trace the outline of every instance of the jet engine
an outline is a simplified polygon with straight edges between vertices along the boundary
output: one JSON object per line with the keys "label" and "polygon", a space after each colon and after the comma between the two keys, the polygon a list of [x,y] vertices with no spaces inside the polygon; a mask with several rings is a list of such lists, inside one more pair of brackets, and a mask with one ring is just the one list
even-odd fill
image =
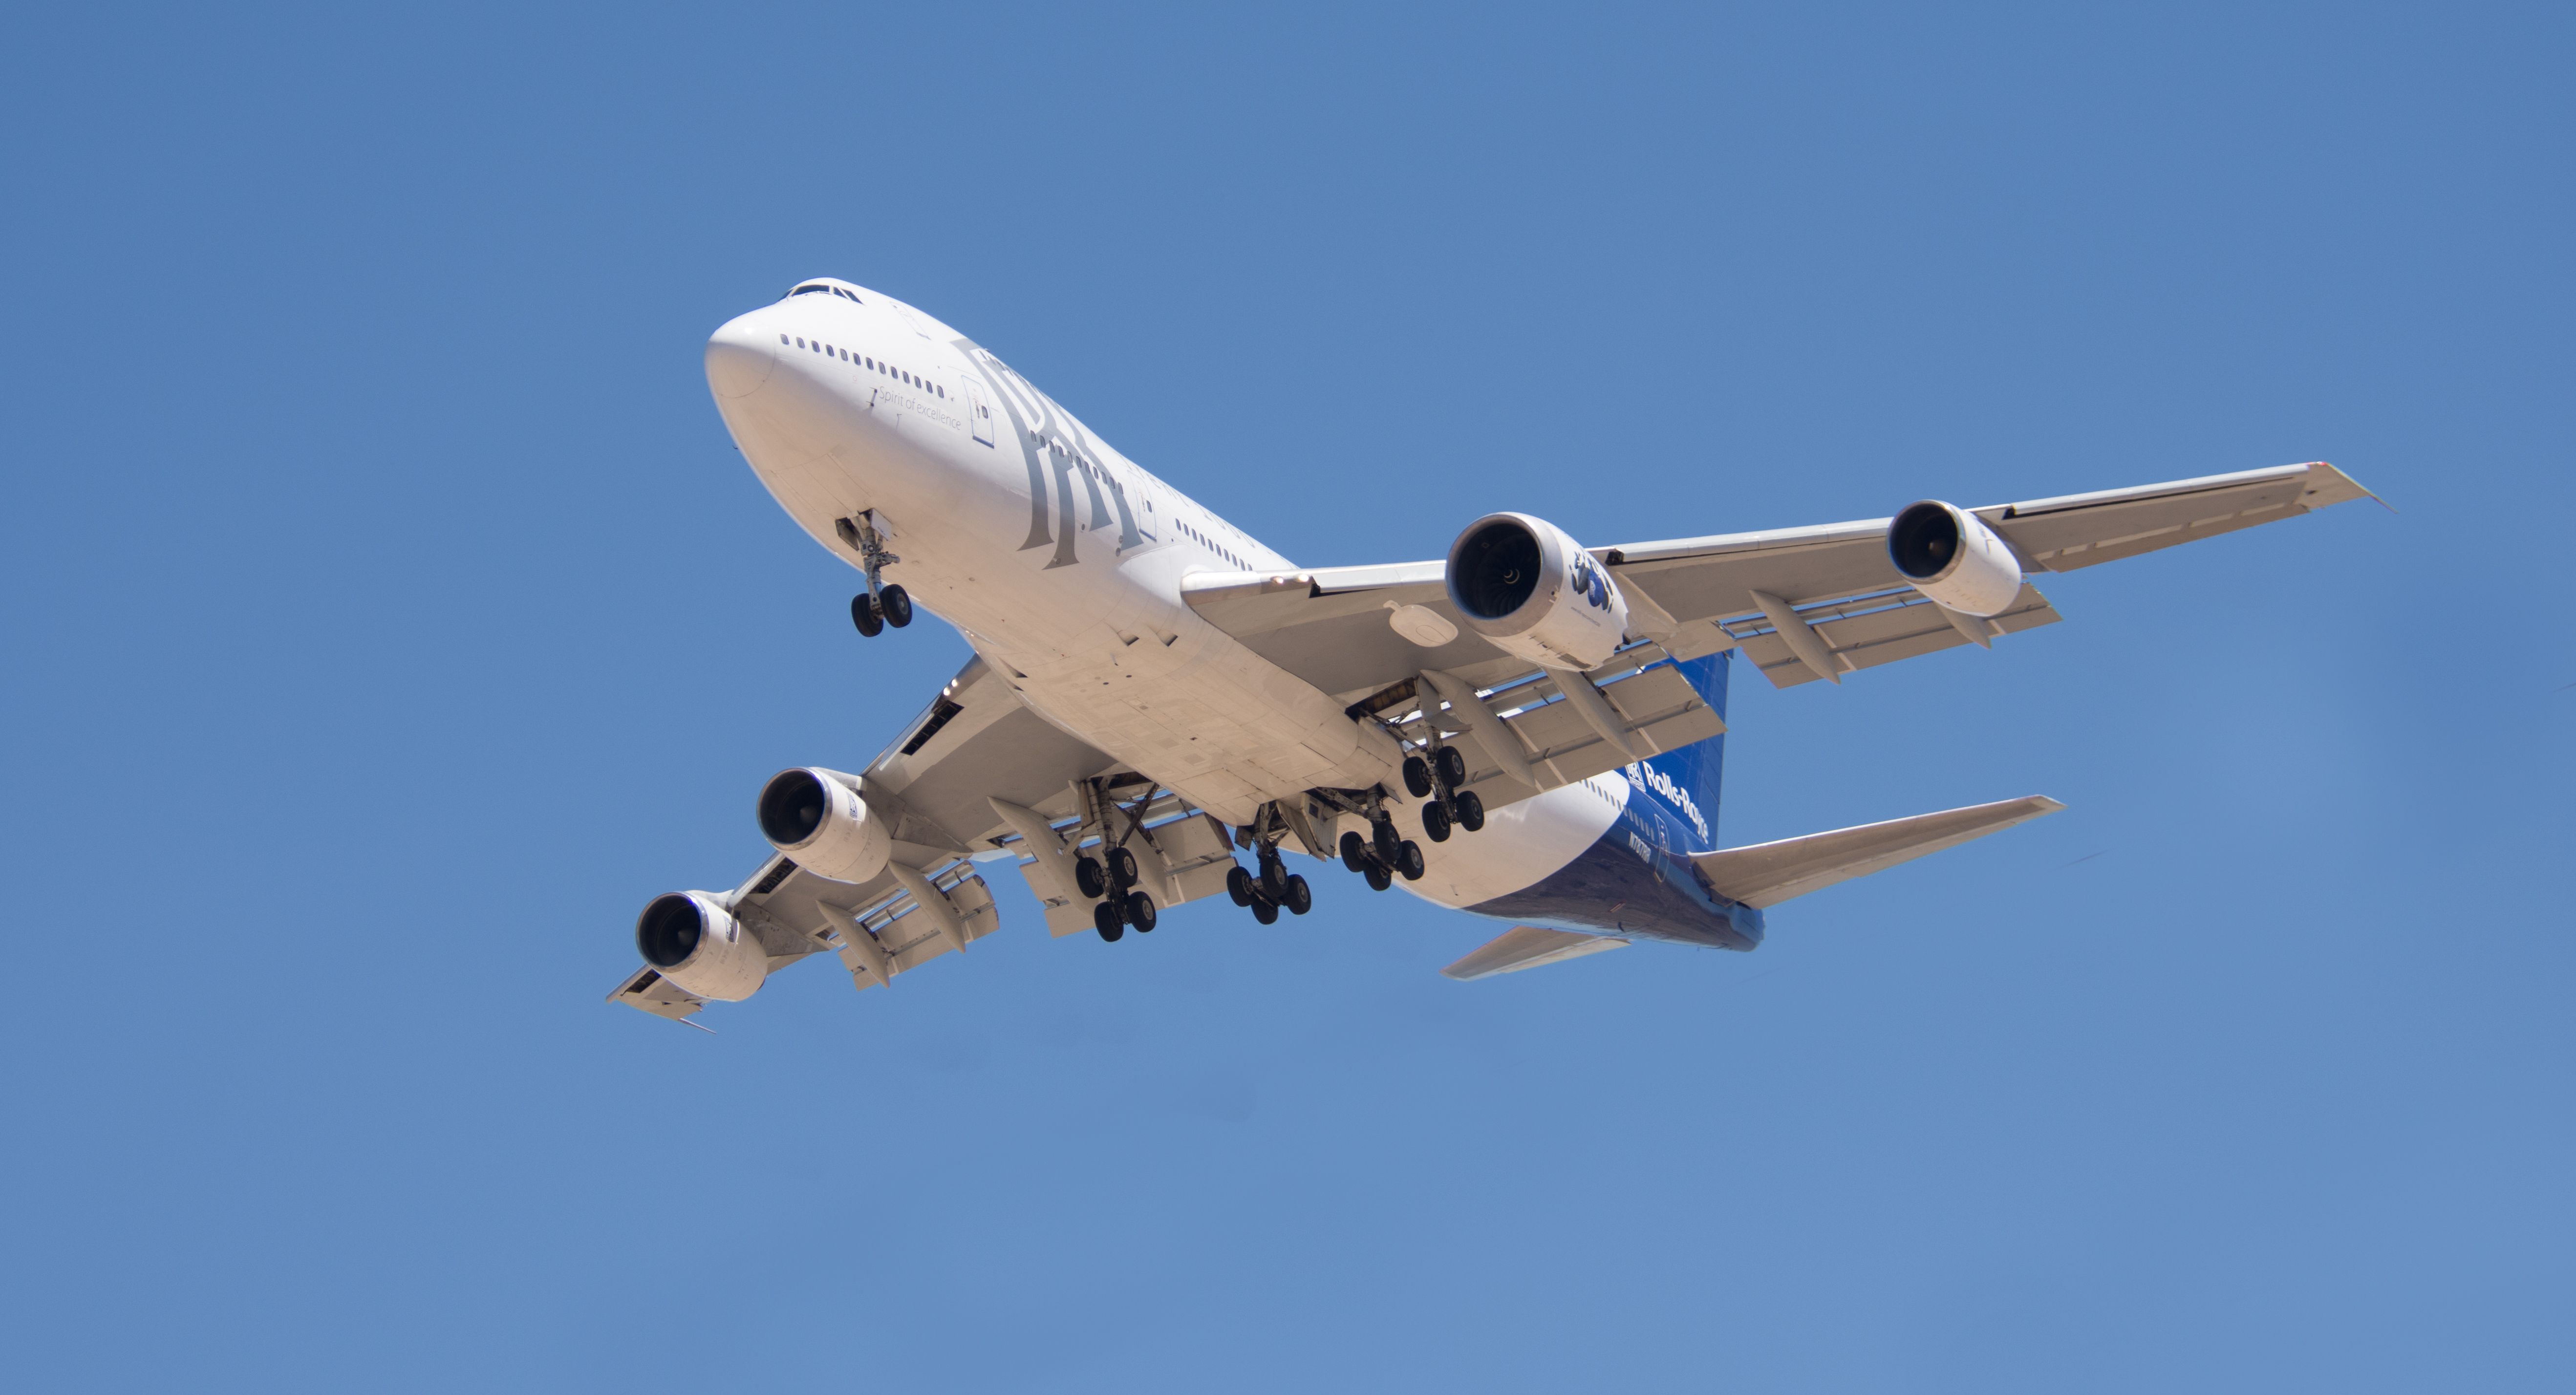
{"label": "jet engine", "polygon": [[1528,514],[1496,513],[1477,520],[1458,536],[1448,554],[1446,581],[1449,598],[1469,628],[1507,652],[1545,667],[1584,670],[1605,662],[1626,638],[1628,605],[1606,570],[1562,529]]}
{"label": "jet engine", "polygon": [[882,871],[891,855],[891,838],[884,823],[859,796],[857,777],[819,768],[795,768],[777,774],[765,785],[757,804],[758,822],[767,841],[803,868],[827,879],[864,884]]}
{"label": "jet engine", "polygon": [[704,892],[681,892],[662,895],[649,904],[637,922],[637,943],[643,958],[673,984],[700,998],[739,1002],[753,995],[763,984],[767,971],[767,954],[755,935]]}
{"label": "jet engine", "polygon": [[1946,502],[1927,500],[1910,505],[1892,520],[1886,542],[1891,561],[1920,594],[1951,610],[1978,617],[1993,617],[2008,609],[2022,588],[2020,564],[2009,545],[1979,518]]}

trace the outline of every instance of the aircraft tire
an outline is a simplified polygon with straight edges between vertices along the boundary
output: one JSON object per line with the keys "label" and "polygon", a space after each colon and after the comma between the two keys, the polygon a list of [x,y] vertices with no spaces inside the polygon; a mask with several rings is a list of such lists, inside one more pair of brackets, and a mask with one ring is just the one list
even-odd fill
{"label": "aircraft tire", "polygon": [[1256,920],[1263,925],[1275,924],[1279,917],[1279,908],[1277,904],[1265,898],[1257,898],[1251,904],[1251,909]]}
{"label": "aircraft tire", "polygon": [[1255,898],[1253,878],[1250,873],[1238,865],[1229,870],[1226,879],[1227,892],[1234,903],[1240,907],[1247,907],[1253,904]]}
{"label": "aircraft tire", "polygon": [[1157,909],[1151,897],[1146,892],[1137,891],[1128,893],[1125,905],[1126,917],[1140,933],[1148,933],[1154,928],[1157,921]]}
{"label": "aircraft tire", "polygon": [[1098,898],[1106,894],[1107,882],[1101,863],[1095,858],[1085,856],[1078,859],[1075,864],[1075,877],[1078,889],[1085,898]]}
{"label": "aircraft tire", "polygon": [[1125,926],[1115,902],[1103,901],[1096,905],[1094,913],[1095,929],[1103,941],[1115,942],[1123,936]]}
{"label": "aircraft tire", "polygon": [[1409,881],[1418,881],[1424,875],[1426,868],[1424,856],[1418,844],[1410,840],[1406,840],[1401,844],[1395,867]]}
{"label": "aircraft tire", "polygon": [[1111,849],[1108,854],[1108,864],[1116,878],[1122,885],[1132,885],[1138,880],[1139,874],[1137,859],[1131,850],[1122,846]]}
{"label": "aircraft tire", "polygon": [[1354,873],[1363,873],[1371,864],[1367,841],[1356,830],[1343,833],[1340,843],[1340,853],[1346,869]]}
{"label": "aircraft tire", "polygon": [[1463,754],[1455,746],[1442,746],[1435,755],[1438,772],[1445,783],[1453,788],[1465,783],[1467,772]]}
{"label": "aircraft tire", "polygon": [[1408,792],[1417,798],[1429,798],[1433,789],[1431,767],[1419,755],[1408,755],[1402,763],[1402,777]]}
{"label": "aircraft tire", "polygon": [[895,628],[907,627],[913,618],[913,608],[907,592],[900,584],[883,587],[880,593],[885,623]]}
{"label": "aircraft tire", "polygon": [[1424,804],[1421,813],[1425,833],[1433,842],[1445,842],[1452,833],[1452,824],[1447,808],[1436,802]]}
{"label": "aircraft tire", "polygon": [[1383,892],[1392,886],[1392,877],[1384,868],[1372,862],[1365,868],[1363,875],[1371,889]]}
{"label": "aircraft tire", "polygon": [[1372,837],[1373,849],[1377,861],[1384,864],[1393,865],[1400,855],[1401,839],[1391,819],[1378,821],[1373,827]]}
{"label": "aircraft tire", "polygon": [[1292,914],[1303,916],[1312,909],[1312,892],[1307,880],[1301,875],[1293,874],[1288,877],[1282,902]]}
{"label": "aircraft tire", "polygon": [[855,627],[863,637],[874,637],[882,632],[883,620],[872,598],[863,593],[854,597],[850,607],[851,617]]}
{"label": "aircraft tire", "polygon": [[1471,833],[1482,830],[1485,823],[1485,811],[1480,797],[1472,791],[1459,791],[1454,797],[1456,820],[1458,826]]}

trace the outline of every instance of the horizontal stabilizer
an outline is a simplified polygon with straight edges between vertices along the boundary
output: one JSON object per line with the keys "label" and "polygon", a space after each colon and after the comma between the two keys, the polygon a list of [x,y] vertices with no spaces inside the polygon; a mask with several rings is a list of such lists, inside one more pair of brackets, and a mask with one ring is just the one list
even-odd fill
{"label": "horizontal stabilizer", "polygon": [[2032,819],[2060,811],[2066,806],[2045,796],[2030,796],[1697,855],[1693,860],[1719,894],[1760,909],[1828,886],[1955,846]]}
{"label": "horizontal stabilizer", "polygon": [[1467,981],[1563,961],[1628,945],[1627,939],[1520,926],[1500,936],[1442,970],[1444,975],[1456,980]]}

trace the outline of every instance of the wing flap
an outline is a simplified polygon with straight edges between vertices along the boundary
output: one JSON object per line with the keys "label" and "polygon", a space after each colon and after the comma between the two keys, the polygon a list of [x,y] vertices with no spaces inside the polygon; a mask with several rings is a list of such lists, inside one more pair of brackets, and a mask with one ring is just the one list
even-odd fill
{"label": "wing flap", "polygon": [[609,995],[607,1001],[627,1005],[654,1015],[683,1022],[704,1007],[707,1001],[677,987],[650,966],[642,966]]}
{"label": "wing flap", "polygon": [[1692,859],[1718,894],[1756,908],[1764,908],[1822,888],[1940,851],[2060,810],[2066,806],[2045,796],[2029,796],[1698,855]]}
{"label": "wing flap", "polygon": [[[1972,629],[1991,639],[2052,623],[2062,618],[2043,594],[2026,582],[2012,606],[1991,621],[1947,614],[1910,588],[1800,609],[1797,614],[1821,636],[1846,673],[1970,643]],[[1739,640],[1744,655],[1775,687],[1786,688],[1823,677],[1794,654],[1767,617],[1755,616],[1727,623],[1722,629]]]}
{"label": "wing flap", "polygon": [[1631,943],[1625,939],[1532,927],[1516,927],[1441,970],[1443,975],[1462,982],[1524,970],[1624,947]]}
{"label": "wing flap", "polygon": [[[1495,739],[1517,739],[1541,789],[1557,788],[1628,764],[1632,757],[1612,745],[1559,694],[1554,679],[1542,677],[1499,688],[1482,702],[1508,733]],[[1724,721],[1677,670],[1659,662],[1661,651],[1650,645],[1630,650],[1630,664],[1644,654],[1654,665],[1599,686],[1624,732],[1643,754],[1660,754],[1724,733]],[[1488,747],[1479,723],[1443,708],[1440,726],[1468,761],[1468,783],[1489,806],[1498,807],[1537,792],[1510,774]],[[1423,715],[1418,708],[1392,724],[1409,739],[1420,739]]]}

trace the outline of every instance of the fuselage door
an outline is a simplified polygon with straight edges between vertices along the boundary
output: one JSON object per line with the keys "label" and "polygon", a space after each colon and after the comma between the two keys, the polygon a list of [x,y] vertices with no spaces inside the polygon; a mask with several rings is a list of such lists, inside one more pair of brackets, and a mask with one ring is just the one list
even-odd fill
{"label": "fuselage door", "polygon": [[976,441],[989,446],[994,444],[994,414],[984,386],[974,378],[970,377],[963,380],[968,409],[971,434]]}

